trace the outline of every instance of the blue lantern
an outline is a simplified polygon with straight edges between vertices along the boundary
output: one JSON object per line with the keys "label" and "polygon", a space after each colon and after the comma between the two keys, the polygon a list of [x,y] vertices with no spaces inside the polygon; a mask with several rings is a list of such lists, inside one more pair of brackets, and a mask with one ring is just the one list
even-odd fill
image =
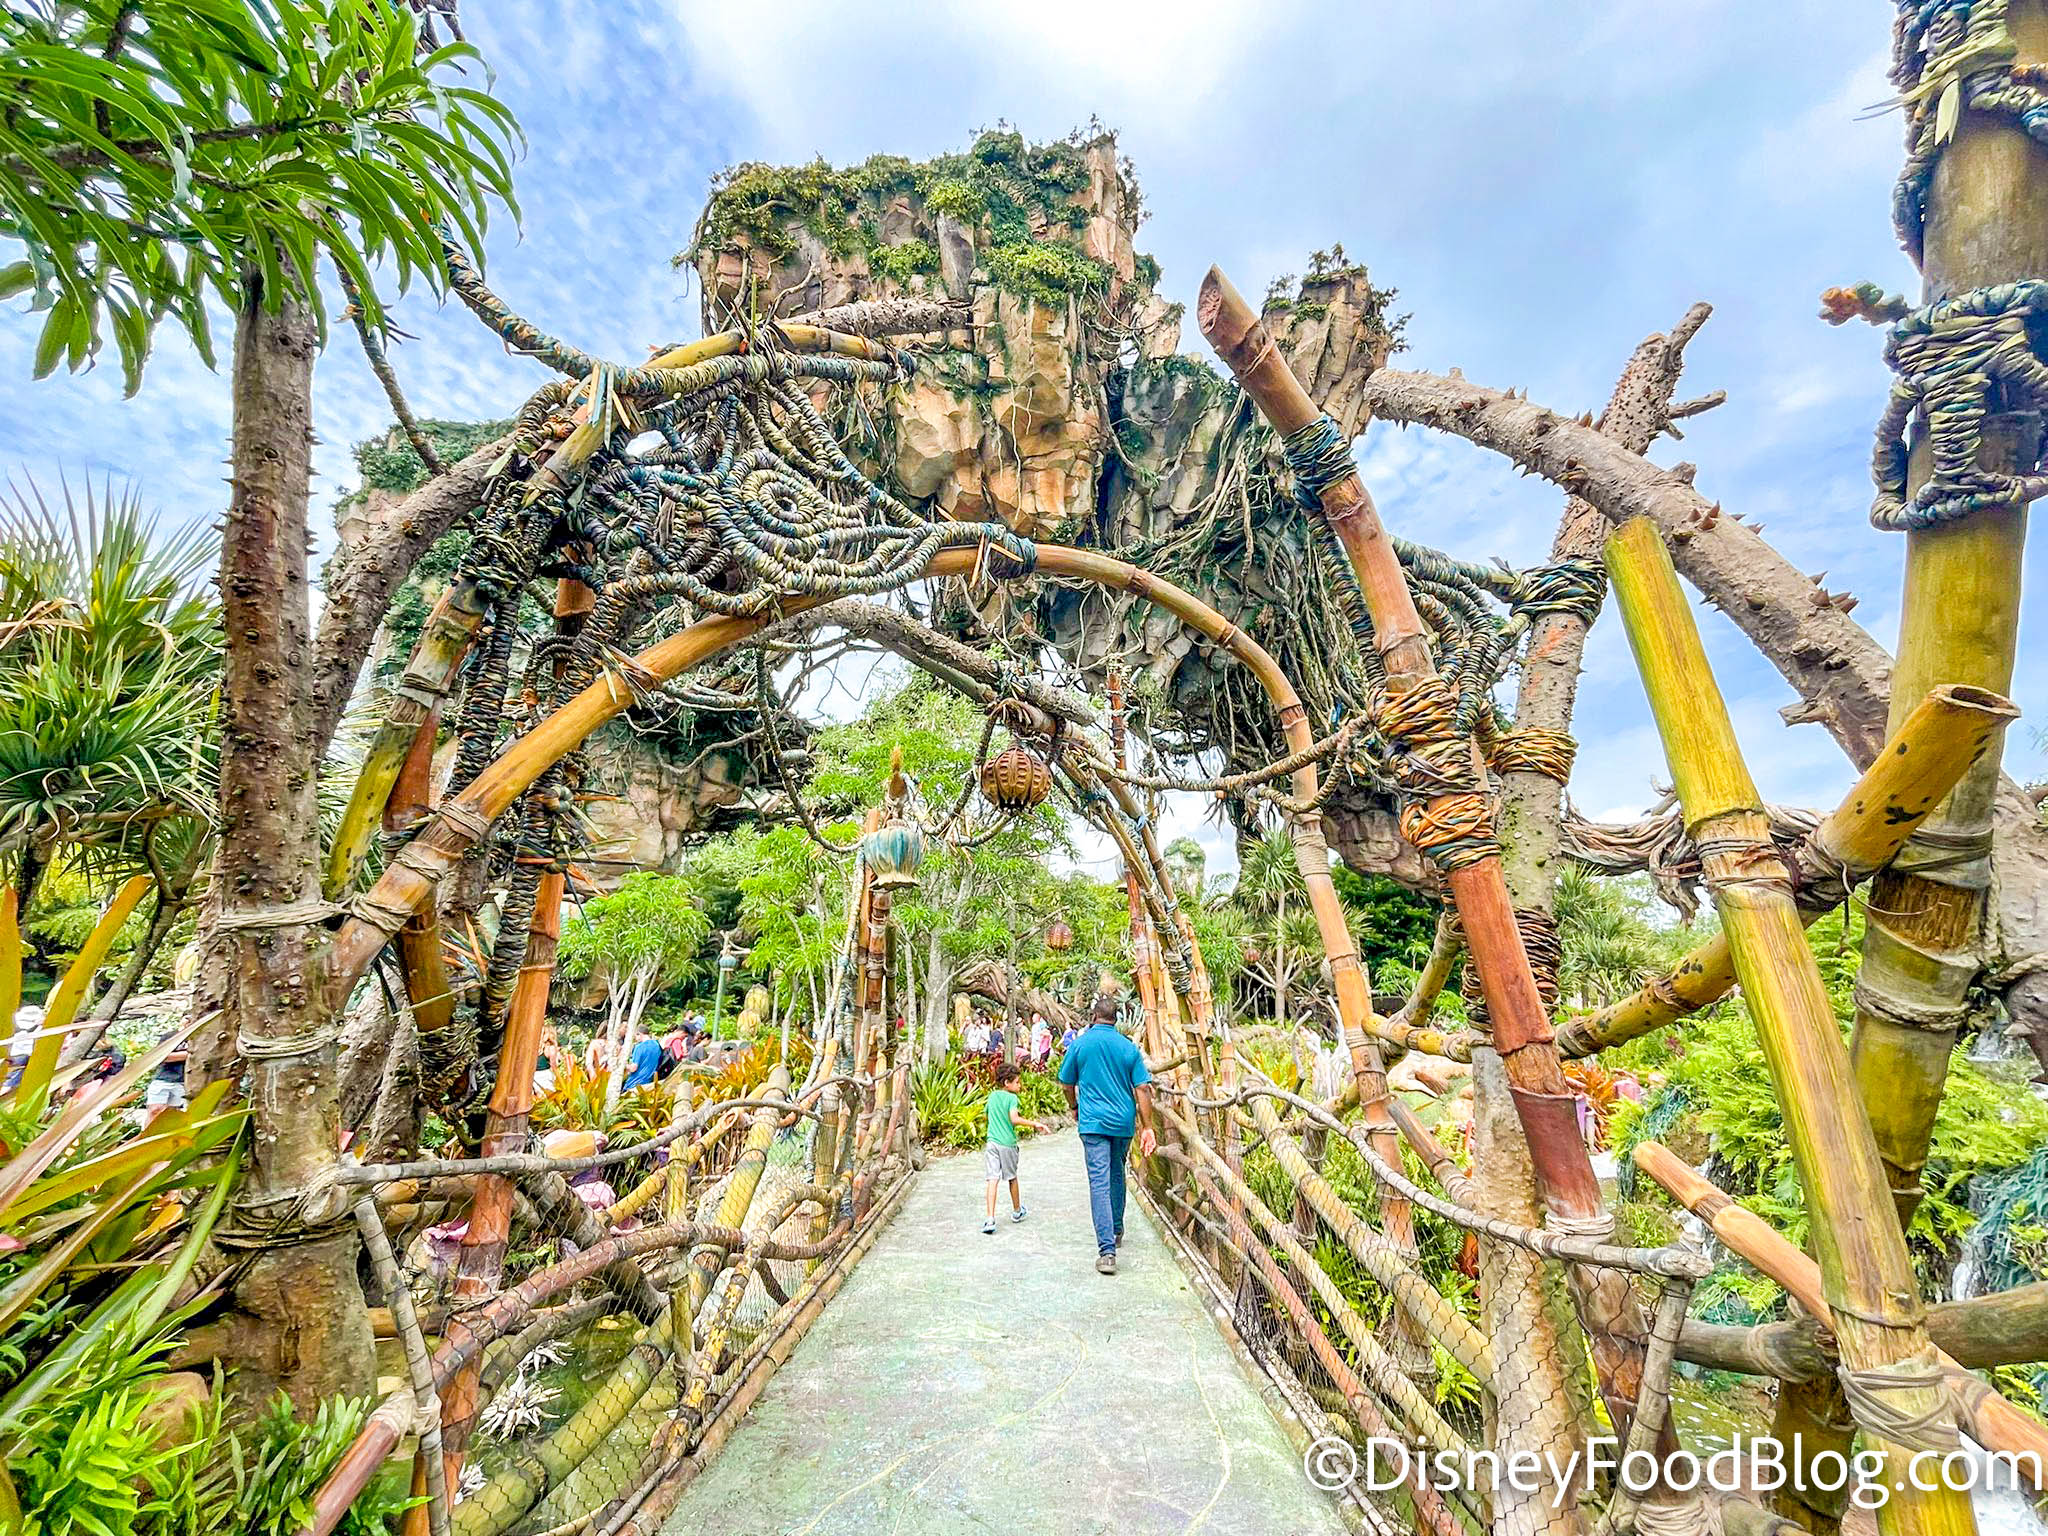
{"label": "blue lantern", "polygon": [[901,817],[893,817],[864,836],[861,853],[871,872],[873,887],[878,890],[890,890],[915,886],[924,848],[924,833],[916,823]]}

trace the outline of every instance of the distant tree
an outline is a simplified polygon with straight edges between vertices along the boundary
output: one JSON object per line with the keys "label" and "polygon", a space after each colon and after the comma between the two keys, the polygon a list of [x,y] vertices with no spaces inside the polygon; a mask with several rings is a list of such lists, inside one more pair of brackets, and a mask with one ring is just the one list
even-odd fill
{"label": "distant tree", "polygon": [[691,880],[677,875],[642,872],[628,876],[615,891],[586,902],[580,916],[564,928],[558,956],[559,969],[571,980],[601,974],[608,982],[608,1014],[603,1036],[611,1046],[613,1069],[606,1110],[617,1093],[626,1047],[654,995],[663,988],[691,978],[703,969],[700,953],[712,927]]}
{"label": "distant tree", "polygon": [[1163,852],[1170,873],[1183,901],[1195,905],[1201,904],[1204,899],[1207,855],[1201,844],[1191,837],[1183,835],[1169,842]]}
{"label": "distant tree", "polygon": [[1598,1007],[1619,1000],[1663,969],[1676,944],[1674,931],[1654,924],[1655,899],[1644,880],[1599,877],[1574,864],[1565,864],[1557,884],[1556,905],[1560,951],[1559,988],[1561,998],[1570,1005]]}

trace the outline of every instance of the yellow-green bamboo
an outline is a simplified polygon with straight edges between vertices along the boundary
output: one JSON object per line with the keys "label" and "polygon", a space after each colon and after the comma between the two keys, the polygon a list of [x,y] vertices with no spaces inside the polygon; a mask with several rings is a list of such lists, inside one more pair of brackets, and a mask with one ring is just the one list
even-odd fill
{"label": "yellow-green bamboo", "polygon": [[535,1446],[517,1451],[485,1486],[455,1506],[453,1525],[455,1536],[498,1536],[516,1523],[596,1452],[650,1389],[662,1364],[674,1349],[673,1314],[666,1314],[644,1331],[628,1354],[578,1411]]}
{"label": "yellow-green bamboo", "polygon": [[[23,1103],[48,1086],[57,1067],[65,1032],[74,1020],[90,983],[104,961],[119,931],[153,883],[148,875],[138,875],[125,882],[104,910],[81,949],[49,996],[41,1031],[14,1092]],[[10,1029],[13,1016],[6,1018]]]}
{"label": "yellow-green bamboo", "polygon": [[[773,1102],[754,1112],[748,1133],[719,1205],[713,1225],[736,1229],[742,1227],[765,1169],[768,1149],[776,1133],[780,1111]],[[694,1319],[723,1265],[723,1250],[707,1244],[692,1254],[689,1281],[689,1314]],[[779,1101],[787,1096],[788,1078],[785,1067],[776,1065],[758,1096],[764,1100]]]}
{"label": "yellow-green bamboo", "polygon": [[1271,1099],[1259,1097],[1250,1100],[1251,1118],[1283,1172],[1356,1259],[1387,1291],[1416,1324],[1491,1391],[1494,1380],[1494,1359],[1485,1337],[1387,1238],[1372,1229],[1313,1167],[1297,1141],[1283,1130]]}
{"label": "yellow-green bamboo", "polygon": [[[2017,713],[2007,698],[1975,688],[1943,685],[1929,691],[1900,724],[1882,753],[1806,840],[1794,863],[1824,879],[1855,886],[1883,867]],[[1726,935],[1717,933],[1662,975],[1615,1004],[1568,1020],[1558,1031],[1559,1049],[1568,1056],[1585,1056],[1667,1026],[1724,996],[1735,981]],[[1832,890],[1805,885],[1797,893],[1802,916],[1809,924],[1836,904]]]}
{"label": "yellow-green bamboo", "polygon": [[[1965,999],[1979,966],[2000,751],[1996,740],[1892,868],[1876,880],[1868,913],[1851,1056],[1902,1221],[1918,1203],[1923,1164]],[[2025,505],[2005,505],[1907,535],[1900,632],[1892,683],[1894,731],[1905,704],[1936,684],[1962,683],[2004,694],[2011,686],[2018,636],[2027,513]],[[1925,297],[1931,300],[2048,273],[2048,157],[2015,117],[1964,108],[1942,150],[1927,192],[1922,259]],[[2048,2],[2008,0],[2006,22],[2016,70],[2048,66]],[[2032,466],[2037,423],[2015,424],[1989,417],[1982,462],[2001,471]],[[1925,429],[1907,473],[1910,492],[1925,482]]]}
{"label": "yellow-green bamboo", "polygon": [[[1911,1260],[1892,1211],[1877,1148],[1858,1100],[1839,1026],[1804,934],[1787,871],[1769,840],[1769,825],[1666,548],[1652,523],[1636,517],[1615,530],[1606,547],[1611,584],[1666,752],[1689,833],[1701,849],[1703,871],[1728,936],[1736,973],[1763,1047],[1808,1207],[1815,1252],[1836,1321],[1843,1369],[1860,1375],[1922,1366],[1933,1359]],[[1900,1448],[1872,1437],[1889,1462],[1885,1480],[1902,1486],[1877,1514],[1885,1536],[1962,1536],[1976,1529],[1966,1492],[1912,1488]],[[1936,1380],[1884,1389],[1884,1399],[1903,1416],[1943,1414],[1947,1400]]]}
{"label": "yellow-green bamboo", "polygon": [[363,760],[330,850],[322,891],[332,901],[348,890],[382,823],[385,807],[420,728],[439,707],[486,611],[472,583],[459,583],[441,596],[425,623],[403,679]]}

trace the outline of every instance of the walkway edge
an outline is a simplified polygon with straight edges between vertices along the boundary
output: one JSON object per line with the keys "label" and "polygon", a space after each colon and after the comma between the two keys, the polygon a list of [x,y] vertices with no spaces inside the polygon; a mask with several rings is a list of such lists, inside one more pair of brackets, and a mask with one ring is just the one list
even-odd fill
{"label": "walkway edge", "polygon": [[896,1215],[917,1177],[916,1168],[907,1169],[871,1213],[865,1225],[831,1261],[831,1269],[817,1279],[812,1293],[732,1391],[707,1425],[696,1447],[655,1484],[631,1519],[617,1529],[617,1536],[646,1536],[658,1530],[684,1491],[715,1457],[829,1302]]}
{"label": "walkway edge", "polygon": [[[1294,1400],[1301,1387],[1283,1382],[1247,1345],[1231,1318],[1231,1303],[1188,1249],[1187,1240],[1171,1223],[1148,1189],[1135,1182],[1130,1191],[1160,1234],[1163,1243],[1201,1301],[1202,1308],[1288,1440],[1305,1459],[1317,1440],[1308,1413],[1327,1418],[1303,1392],[1299,1403]],[[1381,1536],[1392,1529],[1352,1491],[1349,1497],[1330,1495],[1330,1501],[1348,1527],[1364,1536]]]}

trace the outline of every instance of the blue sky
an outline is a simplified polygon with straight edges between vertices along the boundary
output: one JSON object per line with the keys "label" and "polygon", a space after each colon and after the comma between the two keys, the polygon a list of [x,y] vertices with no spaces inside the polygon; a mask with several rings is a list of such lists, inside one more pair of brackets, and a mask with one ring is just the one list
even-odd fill
{"label": "blue sky", "polygon": [[[1701,490],[1754,521],[1800,566],[1863,598],[1856,617],[1891,645],[1902,542],[1867,526],[1869,433],[1887,384],[1876,331],[1828,328],[1814,317],[1821,288],[1867,277],[1911,290],[1886,210],[1900,155],[1898,117],[1858,118],[1884,96],[1888,17],[1869,3],[1447,4],[1210,0],[1146,3],[688,4],[678,0],[471,0],[465,20],[533,144],[518,173],[524,227],[502,220],[489,243],[490,277],[516,306],[590,350],[622,359],[696,331],[697,296],[669,259],[686,242],[710,175],[735,160],[937,153],[1001,118],[1043,138],[1099,116],[1136,162],[1150,214],[1139,241],[1162,261],[1169,296],[1186,300],[1212,260],[1251,293],[1337,239],[1412,313],[1403,365],[1464,373],[1573,412],[1599,407],[1634,343],[1704,298],[1717,312],[1690,352],[1687,393],[1727,388],[1730,402],[1654,453],[1697,463]],[[118,368],[31,383],[31,324],[12,312],[0,321],[0,470],[132,477],[171,518],[214,519],[225,503],[226,382],[167,336],[135,401],[120,400]],[[1540,560],[1561,503],[1558,493],[1453,440],[1375,426],[1359,450],[1369,486],[1395,530],[1468,556]],[[505,414],[541,379],[460,311],[419,292],[400,305],[397,365],[417,410],[446,417]],[[1708,611],[1702,626],[1759,781],[1771,799],[1829,804],[1849,775],[1821,729],[1777,724],[1789,691],[1725,621]],[[1617,625],[1597,626],[1581,706],[1576,801],[1594,815],[1642,806],[1664,767]],[[350,445],[385,424],[384,403],[344,327],[321,362],[316,380],[321,505],[351,485]],[[2048,678],[2027,665],[2044,609],[2029,600],[2018,699],[2032,720],[2048,707]],[[2007,747],[2016,770],[2039,774],[2043,757],[2024,721]],[[2035,593],[2045,572],[2037,538],[2028,565]]]}

